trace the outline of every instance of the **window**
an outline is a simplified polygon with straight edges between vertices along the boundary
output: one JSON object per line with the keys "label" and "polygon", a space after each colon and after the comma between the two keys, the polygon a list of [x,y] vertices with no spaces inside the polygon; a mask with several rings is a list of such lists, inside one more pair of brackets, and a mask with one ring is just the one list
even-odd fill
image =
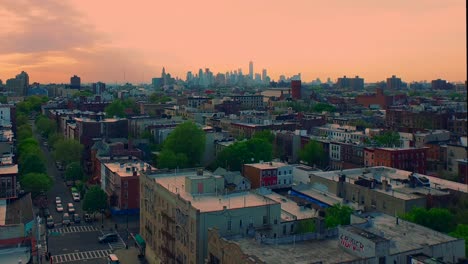
{"label": "window", "polygon": [[263,216],[263,224],[267,224],[267,216]]}
{"label": "window", "polygon": [[227,226],[227,230],[231,230],[232,226],[232,221],[230,220],[228,220]]}
{"label": "window", "polygon": [[239,222],[239,225],[242,229],[242,223],[243,225],[242,220],[242,218]]}

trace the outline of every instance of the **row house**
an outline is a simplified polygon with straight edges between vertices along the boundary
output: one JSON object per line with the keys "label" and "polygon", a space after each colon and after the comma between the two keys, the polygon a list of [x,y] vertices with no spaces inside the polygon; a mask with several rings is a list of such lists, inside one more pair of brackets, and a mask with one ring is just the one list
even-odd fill
{"label": "row house", "polygon": [[264,95],[233,95],[229,97],[234,101],[239,101],[241,105],[241,108],[246,109],[261,109],[265,107],[264,99]]}
{"label": "row house", "polygon": [[426,173],[427,148],[364,148],[364,165],[369,167],[372,166],[383,166],[424,174]]}
{"label": "row house", "polygon": [[359,168],[364,166],[364,146],[362,145],[353,144],[340,142],[335,142],[331,141],[329,145],[329,148],[330,170],[343,169]]}
{"label": "row house", "polygon": [[292,166],[285,163],[279,162],[260,162],[262,163],[248,164],[243,164],[243,176],[248,179],[251,183],[251,187],[255,189],[262,187],[268,187],[273,188],[291,186],[293,178],[292,170]]}
{"label": "row house", "polygon": [[386,126],[394,130],[399,130],[399,128],[404,128],[410,131],[407,132],[415,132],[411,130],[420,129],[447,129],[448,121],[450,114],[445,112],[413,111],[406,110],[402,109],[388,109],[386,112]]}
{"label": "row house", "polygon": [[139,186],[140,188],[139,178],[142,172],[149,172],[155,170],[150,165],[140,160],[130,156],[130,159],[101,160],[101,187],[107,194],[109,198],[109,204],[111,208],[118,211],[125,210],[129,211],[139,209],[140,205],[140,195]]}

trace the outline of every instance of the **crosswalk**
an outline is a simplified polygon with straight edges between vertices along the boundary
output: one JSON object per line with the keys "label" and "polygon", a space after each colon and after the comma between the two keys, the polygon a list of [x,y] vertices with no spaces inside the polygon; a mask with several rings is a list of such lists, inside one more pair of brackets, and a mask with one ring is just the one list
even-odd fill
{"label": "crosswalk", "polygon": [[119,249],[127,247],[126,246],[125,242],[123,240],[119,234],[119,239],[117,241],[111,242],[108,243],[111,249],[114,250]]}
{"label": "crosswalk", "polygon": [[107,256],[112,253],[112,250],[108,249],[106,250],[100,250],[88,251],[58,255],[52,256],[52,262],[50,263],[63,263],[77,261],[92,259],[108,257]]}
{"label": "crosswalk", "polygon": [[71,226],[69,227],[57,228],[49,230],[49,234],[52,233],[58,233],[63,234],[68,233],[87,232],[92,232],[100,230],[93,226]]}

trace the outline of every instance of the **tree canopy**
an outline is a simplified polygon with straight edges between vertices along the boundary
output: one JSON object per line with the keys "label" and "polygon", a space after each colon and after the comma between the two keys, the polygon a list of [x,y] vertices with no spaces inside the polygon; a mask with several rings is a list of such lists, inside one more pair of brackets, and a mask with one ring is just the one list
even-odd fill
{"label": "tree canopy", "polygon": [[65,165],[67,165],[75,161],[80,161],[84,146],[77,141],[78,140],[68,139],[59,139],[54,145],[54,155],[56,160],[61,162]]}
{"label": "tree canopy", "polygon": [[320,112],[320,113],[324,111],[329,112],[335,112],[337,108],[332,105],[324,103],[317,103],[313,105],[313,111],[316,112]]}
{"label": "tree canopy", "polygon": [[452,237],[460,238],[465,240],[465,255],[468,256],[468,225],[464,224],[458,224],[455,229],[455,230],[449,233],[449,235],[454,236]]}
{"label": "tree canopy", "polygon": [[89,213],[93,213],[98,212],[102,209],[106,209],[107,208],[107,204],[108,198],[106,193],[98,186],[92,186],[86,193],[83,200],[82,209],[87,212]]}
{"label": "tree canopy", "polygon": [[254,138],[248,140],[240,141],[236,142],[222,150],[219,154],[215,162],[215,167],[222,167],[229,170],[233,171],[238,170],[239,172],[242,168],[242,165],[246,163],[257,162],[261,160],[266,161],[271,161],[272,157],[273,148],[271,143],[267,139],[254,137]]}
{"label": "tree canopy", "polygon": [[350,207],[345,205],[338,204],[336,204],[326,209],[325,223],[327,228],[331,228],[335,227],[339,225],[349,225],[350,223],[350,216],[354,210]]}
{"label": "tree canopy", "polygon": [[193,167],[199,164],[203,155],[205,146],[205,134],[203,130],[198,127],[194,122],[184,122],[176,127],[169,135],[163,143],[162,150],[158,159],[158,167],[160,168]]}
{"label": "tree canopy", "polygon": [[35,124],[37,129],[43,136],[47,137],[51,134],[55,132],[57,127],[56,123],[52,120],[46,117],[47,116],[40,115],[36,120]]}
{"label": "tree canopy", "polygon": [[172,101],[173,100],[169,97],[163,94],[159,93],[154,93],[150,95],[149,100],[152,103],[164,103]]}
{"label": "tree canopy", "polygon": [[275,135],[269,130],[264,130],[254,133],[253,138],[256,138],[263,139],[270,143],[274,143],[273,142],[275,138]]}
{"label": "tree canopy", "polygon": [[306,144],[302,150],[300,150],[299,155],[300,159],[305,162],[309,165],[315,165],[322,166],[325,161],[326,157],[325,151],[320,143],[314,140],[312,140]]}
{"label": "tree canopy", "polygon": [[31,192],[32,196],[34,197],[38,195],[42,192],[47,192],[51,189],[52,185],[52,181],[48,175],[43,173],[29,173],[25,175],[23,175],[20,179],[21,188],[28,192]]}
{"label": "tree canopy", "polygon": [[135,101],[131,99],[127,99],[123,100],[119,99],[116,99],[104,109],[107,117],[114,117],[114,116],[122,118],[127,117],[132,114],[136,114],[139,113],[139,108]]}
{"label": "tree canopy", "polygon": [[381,135],[377,135],[373,137],[373,140],[379,145],[377,146],[386,147],[400,146],[401,144],[400,140],[400,136],[398,132],[392,131],[387,131]]}
{"label": "tree canopy", "polygon": [[74,181],[79,180],[83,180],[84,174],[83,168],[82,168],[80,163],[75,161],[76,162],[71,162],[67,167],[65,171],[65,176],[66,180],[70,180]]}
{"label": "tree canopy", "polygon": [[432,208],[428,210],[424,208],[418,207],[414,207],[411,211],[403,215],[402,218],[409,221],[422,225],[437,231],[446,233],[452,231],[455,226],[455,220],[454,216],[448,209],[442,208]]}
{"label": "tree canopy", "polygon": [[25,175],[31,173],[46,173],[46,169],[44,159],[42,155],[42,153],[33,152],[29,153],[26,152],[20,156],[19,163],[19,174],[21,175]]}

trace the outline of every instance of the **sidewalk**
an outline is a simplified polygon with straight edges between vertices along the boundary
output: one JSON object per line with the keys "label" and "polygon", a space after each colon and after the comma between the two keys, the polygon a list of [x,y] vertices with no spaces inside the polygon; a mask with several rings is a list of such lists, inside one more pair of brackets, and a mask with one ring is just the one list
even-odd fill
{"label": "sidewalk", "polygon": [[137,248],[133,247],[129,247],[128,249],[119,249],[114,252],[117,256],[122,264],[128,264],[143,263],[147,263],[144,257],[138,257],[139,251]]}

